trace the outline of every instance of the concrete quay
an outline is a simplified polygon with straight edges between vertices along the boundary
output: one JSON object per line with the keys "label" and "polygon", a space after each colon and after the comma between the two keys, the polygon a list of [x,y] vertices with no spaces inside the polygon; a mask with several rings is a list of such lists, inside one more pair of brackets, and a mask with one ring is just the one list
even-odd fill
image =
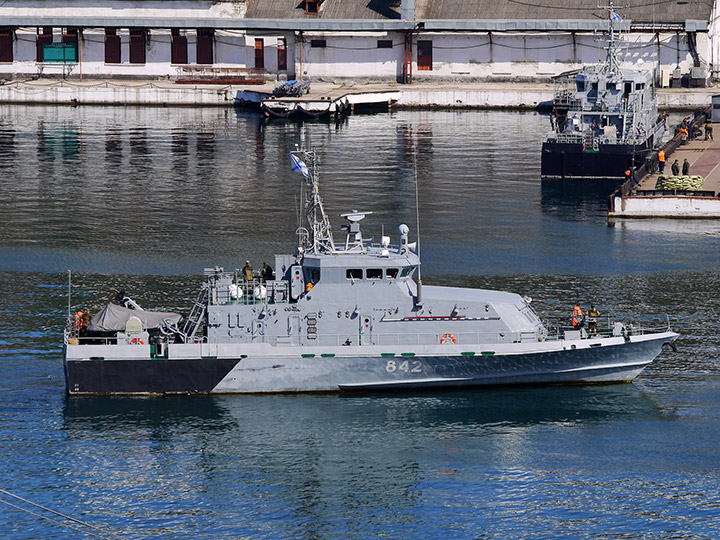
{"label": "concrete quay", "polygon": [[666,154],[666,165],[664,174],[671,175],[671,163],[677,159],[680,166],[686,158],[690,165],[689,174],[703,176],[704,184],[701,191],[678,191],[656,190],[655,186],[659,175],[659,171],[654,171],[642,177],[637,185],[626,197],[617,192],[611,196],[611,207],[608,214],[610,218],[660,218],[683,219],[720,219],[720,213],[720,142],[708,141],[703,138],[688,141],[678,147],[670,154]]}
{"label": "concrete quay", "polygon": [[[40,79],[7,81],[0,85],[0,103],[52,105],[180,106],[233,106],[236,102],[257,103],[271,94],[274,83],[259,85],[218,85],[208,84],[180,85],[168,80],[89,80]],[[552,85],[547,83],[456,83],[452,82],[400,84],[392,83],[374,83],[338,84],[317,82],[312,84],[308,98],[316,100],[339,95],[345,96],[350,104],[380,101],[392,101],[395,108],[435,108],[532,110],[540,103],[552,99]],[[710,105],[712,95],[720,92],[720,87],[684,89],[658,89],[658,105],[661,110],[674,111],[689,111]]]}

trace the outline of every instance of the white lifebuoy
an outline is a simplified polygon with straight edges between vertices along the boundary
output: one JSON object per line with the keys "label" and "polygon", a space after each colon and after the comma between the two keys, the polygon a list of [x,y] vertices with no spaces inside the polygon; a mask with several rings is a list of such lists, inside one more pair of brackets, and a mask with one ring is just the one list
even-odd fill
{"label": "white lifebuoy", "polygon": [[143,339],[139,338],[133,338],[130,342],[131,344],[138,345],[143,345],[145,344]]}
{"label": "white lifebuoy", "polygon": [[454,335],[447,333],[449,334],[444,334],[440,340],[441,345],[452,344],[456,344],[456,339]]}

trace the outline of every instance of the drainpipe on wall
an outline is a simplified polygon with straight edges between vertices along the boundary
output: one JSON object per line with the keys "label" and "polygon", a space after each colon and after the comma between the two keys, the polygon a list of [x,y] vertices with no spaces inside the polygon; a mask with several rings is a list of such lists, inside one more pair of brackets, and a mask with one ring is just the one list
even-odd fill
{"label": "drainpipe on wall", "polygon": [[[404,45],[402,55],[402,60],[403,65],[402,72],[402,82],[409,85],[412,81],[412,54],[413,32],[409,31],[404,33]],[[415,19],[415,0],[401,0],[401,20],[414,21]]]}
{"label": "drainpipe on wall", "polygon": [[303,33],[304,32],[300,31],[296,33],[297,38],[296,39],[296,43],[299,47],[299,73],[296,73],[296,79],[301,80],[303,79]]}
{"label": "drainpipe on wall", "polygon": [[78,56],[77,61],[78,59],[79,73],[79,79],[82,83],[83,79],[82,66],[82,44],[84,37],[84,33],[83,35],[82,29],[78,28],[77,33],[78,31],[78,53],[77,51]]}
{"label": "drainpipe on wall", "polygon": [[699,67],[701,66],[696,44],[697,43],[696,38],[697,35],[696,32],[687,32],[687,38],[689,51],[693,59],[693,67]]}
{"label": "drainpipe on wall", "polygon": [[401,20],[415,20],[415,0],[401,0]]}

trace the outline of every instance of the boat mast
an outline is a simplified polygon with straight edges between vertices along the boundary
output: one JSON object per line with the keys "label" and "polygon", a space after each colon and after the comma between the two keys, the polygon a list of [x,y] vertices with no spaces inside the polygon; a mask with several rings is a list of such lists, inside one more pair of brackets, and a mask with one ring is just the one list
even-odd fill
{"label": "boat mast", "polygon": [[419,207],[419,192],[417,168],[417,149],[415,145],[413,148],[413,157],[415,188],[416,216],[417,244],[417,252],[418,260],[417,271],[418,275],[417,288],[417,295],[416,302],[418,307],[422,307],[422,282],[421,273],[420,250],[420,230]]}
{"label": "boat mast", "polygon": [[306,252],[317,254],[336,252],[329,220],[325,212],[319,192],[319,180],[317,170],[317,156],[314,149],[293,152],[294,155],[305,163],[307,167],[307,174],[303,172],[307,186],[304,206],[306,219],[309,226],[309,234],[300,238],[300,248]]}
{"label": "boat mast", "polygon": [[620,33],[620,25],[622,18],[615,10],[615,6],[611,1],[609,6],[598,6],[608,11],[608,33],[607,56],[602,70],[607,73],[614,74],[620,72],[620,61],[618,57],[620,50],[618,46],[617,36],[615,34],[617,24],[617,32]]}

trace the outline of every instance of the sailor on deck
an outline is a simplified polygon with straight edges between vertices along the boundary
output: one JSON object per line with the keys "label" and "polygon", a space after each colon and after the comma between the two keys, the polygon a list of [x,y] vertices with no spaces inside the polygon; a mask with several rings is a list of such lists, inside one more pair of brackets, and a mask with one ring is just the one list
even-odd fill
{"label": "sailor on deck", "polygon": [[266,262],[263,262],[263,266],[262,270],[261,275],[263,281],[269,281],[273,279],[273,270],[271,266]]}
{"label": "sailor on deck", "polygon": [[595,307],[595,306],[591,304],[590,308],[587,314],[589,318],[588,327],[588,333],[591,335],[597,335],[597,318],[601,315],[599,311]]}
{"label": "sailor on deck", "polygon": [[253,279],[253,270],[249,260],[247,260],[242,270],[243,279],[246,281],[252,281]]}
{"label": "sailor on deck", "polygon": [[578,301],[575,306],[572,312],[572,324],[575,329],[579,329],[582,325],[582,321],[583,313],[580,307]]}

